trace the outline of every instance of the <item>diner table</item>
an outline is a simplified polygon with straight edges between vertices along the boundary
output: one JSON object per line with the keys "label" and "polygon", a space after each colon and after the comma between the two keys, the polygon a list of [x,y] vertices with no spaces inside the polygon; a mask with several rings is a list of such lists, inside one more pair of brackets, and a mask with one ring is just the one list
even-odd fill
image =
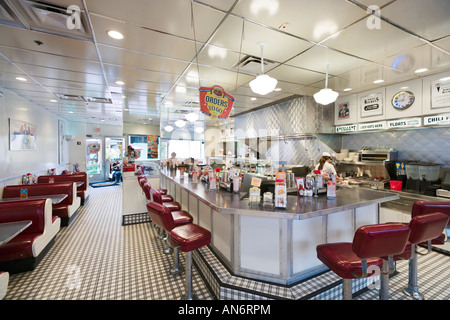
{"label": "diner table", "polygon": [[50,195],[46,195],[30,196],[21,198],[21,197],[8,198],[4,198],[0,199],[0,202],[4,202],[22,200],[29,200],[50,198],[52,203],[53,204],[57,204],[61,203],[64,199],[68,197],[68,195],[66,194],[52,194]]}
{"label": "diner table", "polygon": [[23,220],[25,221],[20,221],[10,222],[0,223],[0,246],[6,243],[12,239],[29,226],[31,225],[32,221],[30,220]]}

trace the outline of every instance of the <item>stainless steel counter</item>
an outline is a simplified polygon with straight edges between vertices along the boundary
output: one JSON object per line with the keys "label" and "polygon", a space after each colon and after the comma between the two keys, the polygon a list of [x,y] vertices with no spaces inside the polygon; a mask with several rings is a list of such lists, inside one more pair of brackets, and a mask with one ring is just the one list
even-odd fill
{"label": "stainless steel counter", "polygon": [[221,189],[210,190],[204,182],[192,183],[192,180],[185,174],[182,178],[180,175],[162,171],[161,174],[171,178],[175,184],[217,212],[226,213],[298,220],[308,219],[333,213],[340,212],[374,204],[378,204],[399,199],[399,195],[395,193],[363,188],[339,187],[336,192],[336,199],[327,199],[326,195],[322,194],[317,197],[300,197],[289,194],[286,208],[276,208],[271,204],[262,204],[258,205],[250,204],[247,198],[244,198],[244,194],[231,193]]}

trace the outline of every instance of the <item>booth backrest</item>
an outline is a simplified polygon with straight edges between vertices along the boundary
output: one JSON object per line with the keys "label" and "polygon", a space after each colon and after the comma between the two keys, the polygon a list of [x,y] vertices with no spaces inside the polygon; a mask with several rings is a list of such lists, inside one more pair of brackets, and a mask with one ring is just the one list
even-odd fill
{"label": "booth backrest", "polygon": [[164,229],[169,231],[173,229],[175,226],[174,220],[171,211],[166,207],[160,204],[153,201],[147,203],[147,210],[149,214],[152,221],[153,222]]}
{"label": "booth backrest", "polygon": [[406,246],[410,234],[410,230],[409,226],[402,223],[387,223],[383,224],[367,225],[361,227],[355,232],[352,249],[355,254],[362,259],[395,255],[402,253]]}
{"label": "booth backrest", "polygon": [[79,172],[79,173],[70,174],[58,175],[49,175],[39,176],[37,180],[38,183],[50,183],[50,181],[59,182],[84,182],[81,186],[77,187],[78,192],[79,191],[83,190],[87,190],[88,184],[87,178],[87,174],[83,172]]}
{"label": "booth backrest", "polygon": [[32,224],[23,231],[21,232],[26,234],[31,233],[43,233],[45,228],[45,224],[46,219],[45,214],[46,210],[51,210],[51,203],[49,199],[38,199],[34,200],[20,200],[14,201],[0,202],[0,223],[20,221],[27,220],[31,220]]}
{"label": "booth backrest", "polygon": [[437,212],[440,212],[446,214],[450,219],[450,201],[425,201],[419,200],[421,201],[415,201],[412,208],[411,217],[413,218],[420,215],[424,215]]}
{"label": "booth backrest", "polygon": [[28,196],[36,196],[56,194],[67,194],[68,196],[60,203],[56,206],[72,205],[76,196],[76,185],[72,182],[58,182],[54,183],[43,183],[28,185],[16,185],[6,186],[3,190],[3,198],[11,198],[20,197],[20,193],[22,189],[28,189]]}
{"label": "booth backrest", "polygon": [[449,221],[449,217],[445,214],[438,212],[434,213],[426,214],[422,215],[418,215],[411,219],[409,226],[411,230],[409,241],[415,244],[428,241],[436,238],[440,236],[444,230]]}

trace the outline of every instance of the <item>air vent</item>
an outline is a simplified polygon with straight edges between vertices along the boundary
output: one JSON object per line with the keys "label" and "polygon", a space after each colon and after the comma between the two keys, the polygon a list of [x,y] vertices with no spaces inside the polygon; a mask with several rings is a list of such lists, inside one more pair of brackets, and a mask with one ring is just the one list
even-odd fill
{"label": "air vent", "polygon": [[92,103],[90,102],[101,103],[106,103],[111,104],[112,102],[112,100],[108,98],[88,97],[72,95],[62,94],[55,94],[59,99],[69,101],[74,101],[87,102]]}
{"label": "air vent", "polygon": [[[249,55],[247,55],[242,59],[237,63],[237,64],[233,66],[231,70],[236,72],[239,68],[239,72],[251,74],[253,75],[261,73],[261,59],[262,58]],[[273,66],[275,65],[275,61],[269,60],[265,58],[264,61],[264,70],[268,70],[269,69]]]}
{"label": "air vent", "polygon": [[[83,9],[75,5],[72,7],[76,11],[68,10],[70,6],[65,6],[45,1],[27,0],[21,0],[14,2],[15,8],[11,7],[9,8],[14,12],[18,12],[22,18],[22,20],[29,24],[30,29],[59,35],[84,39],[92,39],[91,32],[87,22],[86,14]],[[73,22],[76,21],[77,23],[68,24],[68,20]]]}

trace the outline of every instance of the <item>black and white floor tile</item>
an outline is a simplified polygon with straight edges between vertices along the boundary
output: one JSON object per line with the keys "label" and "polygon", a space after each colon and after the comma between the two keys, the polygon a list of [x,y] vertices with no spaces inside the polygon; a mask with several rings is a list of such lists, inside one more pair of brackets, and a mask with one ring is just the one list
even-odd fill
{"label": "black and white floor tile", "polygon": [[[56,238],[56,242],[35,270],[11,275],[5,300],[180,300],[184,293],[184,273],[175,277],[168,272],[173,264],[172,256],[163,254],[165,243],[158,238],[158,234],[148,221],[132,221],[139,216],[132,217],[130,224],[124,224],[122,212],[122,187],[119,185],[100,188],[92,188],[89,198],[68,227],[61,228]],[[197,263],[193,271],[193,287],[195,293],[200,300],[227,299],[267,299],[338,300],[342,298],[340,279],[330,271],[288,287],[256,282],[231,275],[208,247],[204,247],[195,253]],[[437,252],[433,252],[427,255],[419,257],[419,286],[428,300],[450,300],[450,256]],[[397,273],[390,281],[390,300],[410,300],[400,290],[407,284],[408,270],[408,262],[397,262]],[[354,300],[378,300],[377,290],[363,290]],[[180,252],[180,270],[184,269],[184,255]],[[356,291],[362,288],[361,284],[356,284]],[[202,277],[197,271],[201,269]]]}

